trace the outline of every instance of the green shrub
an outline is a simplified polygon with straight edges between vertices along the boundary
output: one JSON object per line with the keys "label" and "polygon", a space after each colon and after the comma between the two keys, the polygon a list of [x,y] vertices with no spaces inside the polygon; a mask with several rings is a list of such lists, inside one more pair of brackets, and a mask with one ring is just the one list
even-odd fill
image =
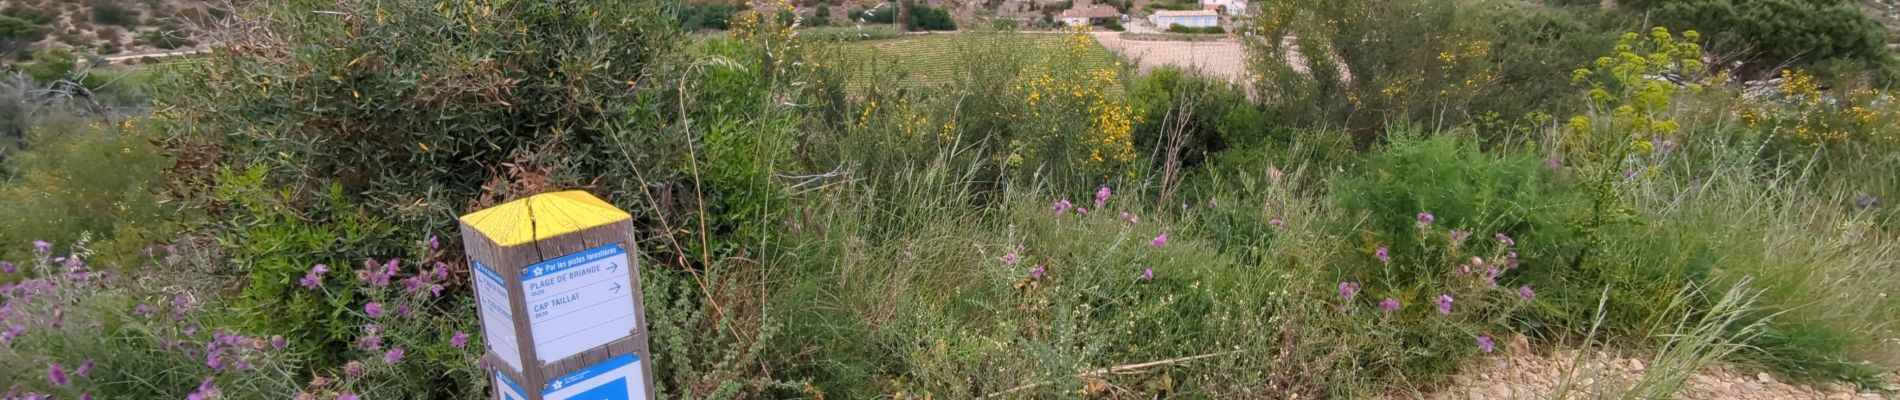
{"label": "green shrub", "polygon": [[0,9],[0,15],[21,19],[39,25],[45,25],[54,21],[58,16],[57,12],[34,8],[25,7],[24,5],[16,3],[8,6],[4,9]]}
{"label": "green shrub", "polygon": [[950,16],[948,10],[932,7],[923,3],[917,3],[910,0],[906,0],[903,6],[907,17],[905,24],[908,30],[919,31],[952,31],[957,29],[956,23]]}
{"label": "green shrub", "polygon": [[38,24],[15,17],[0,15],[0,51],[17,55],[25,51],[27,46],[44,38],[45,34],[44,28]]}
{"label": "green shrub", "polygon": [[814,11],[813,16],[806,22],[806,26],[818,27],[829,26],[831,17],[830,6],[827,4],[819,4]]}
{"label": "green shrub", "polygon": [[[284,76],[286,80],[181,79],[170,81],[168,103],[192,105],[180,118],[193,122],[191,130],[178,132],[192,139],[218,143],[232,165],[265,165],[289,172],[269,175],[297,191],[321,191],[332,182],[369,203],[410,204],[378,212],[395,222],[444,230],[470,200],[486,192],[508,196],[537,189],[483,186],[511,174],[531,185],[551,179],[595,179],[608,164],[639,168],[650,182],[671,182],[681,169],[655,169],[655,165],[676,165],[685,148],[659,144],[657,136],[680,129],[641,117],[673,114],[674,109],[657,107],[654,90],[630,90],[668,83],[651,63],[673,48],[675,31],[656,8],[629,4],[588,3],[582,13],[554,3],[520,2],[489,11],[500,16],[470,21],[435,11],[434,5],[404,2],[401,8],[378,2],[349,2],[348,7],[376,8],[389,15],[360,28],[312,11],[310,4],[258,4],[236,18],[257,23],[273,17],[272,26],[294,40],[280,44],[264,37],[240,37],[233,40],[260,40],[257,47],[225,43],[248,51],[217,52],[209,61],[181,67],[192,76],[232,76],[255,73]],[[680,152],[642,152],[640,159],[630,159],[621,146],[636,143]],[[638,195],[645,185],[634,184],[611,190],[625,197]],[[340,38],[350,40],[349,45],[306,45]],[[335,75],[292,73],[304,70],[329,70]],[[468,58],[470,50],[494,57]],[[457,12],[483,12],[478,6]]]}
{"label": "green shrub", "polygon": [[1259,145],[1267,142],[1276,125],[1264,112],[1247,101],[1243,87],[1173,67],[1162,67],[1136,79],[1130,91],[1130,102],[1139,122],[1133,135],[1136,148],[1157,149],[1155,175],[1166,175],[1172,170],[1178,176],[1201,168],[1218,153],[1237,143],[1243,145]]}
{"label": "green shrub", "polygon": [[739,10],[736,6],[722,2],[685,2],[678,14],[678,22],[683,30],[690,32],[705,30],[725,30],[730,28],[730,21]]}
{"label": "green shrub", "polygon": [[139,13],[122,4],[119,0],[95,0],[90,4],[91,10],[91,20],[100,24],[113,25],[131,28],[136,26],[139,18]]}
{"label": "green shrub", "polygon": [[1166,31],[1173,33],[1192,34],[1225,34],[1225,29],[1219,26],[1199,27],[1189,27],[1176,24],[1171,24]]}
{"label": "green shrub", "polygon": [[1121,32],[1127,30],[1122,24],[1119,18],[1110,18],[1105,22],[1103,26],[1107,29],[1113,31]]}
{"label": "green shrub", "polygon": [[[1516,253],[1527,274],[1559,274],[1582,243],[1575,225],[1581,216],[1573,208],[1586,202],[1579,192],[1560,183],[1540,159],[1523,154],[1491,154],[1480,151],[1471,140],[1445,135],[1419,139],[1414,132],[1394,135],[1390,144],[1367,158],[1360,175],[1336,181],[1334,195],[1350,215],[1364,215],[1365,221],[1353,221],[1360,233],[1345,235],[1355,249],[1366,250],[1386,246],[1392,260],[1390,269],[1371,261],[1364,273],[1383,272],[1402,282],[1412,275],[1430,275],[1452,269],[1472,254],[1446,252],[1442,249],[1470,251],[1496,261],[1494,248],[1508,248]],[[1520,244],[1511,246],[1494,239],[1498,234],[1512,238]],[[1459,240],[1451,234],[1453,230],[1463,231],[1466,239]],[[1433,216],[1421,229],[1421,213]]]}
{"label": "green shrub", "polygon": [[1744,53],[1742,60],[1751,62],[1743,76],[1753,76],[1757,73],[1771,73],[1790,62],[1807,62],[1832,59],[1848,59],[1884,63],[1888,58],[1885,48],[1886,30],[1865,13],[1857,2],[1832,0],[1649,0],[1629,3],[1632,9],[1650,12],[1658,24],[1700,31],[1711,35],[1715,44],[1712,49],[1722,54],[1729,50]]}
{"label": "green shrub", "polygon": [[0,252],[0,257],[24,258],[13,251],[29,241],[38,240],[71,243],[84,236],[104,240],[94,245],[103,261],[117,261],[136,255],[149,244],[164,241],[179,229],[177,211],[161,202],[160,192],[166,183],[165,172],[173,163],[150,143],[153,127],[142,121],[121,127],[100,127],[96,121],[57,118],[40,120],[30,131],[27,150],[5,159],[6,179],[0,186],[0,242],[11,246]]}
{"label": "green shrub", "polygon": [[50,83],[71,78],[77,64],[77,57],[67,50],[55,48],[35,52],[33,59],[35,63],[25,68],[28,75],[38,82],[45,83]]}
{"label": "green shrub", "polygon": [[176,29],[167,29],[167,27],[161,27],[157,29],[144,31],[137,35],[139,43],[161,49],[170,50],[197,44],[187,36],[185,31]]}

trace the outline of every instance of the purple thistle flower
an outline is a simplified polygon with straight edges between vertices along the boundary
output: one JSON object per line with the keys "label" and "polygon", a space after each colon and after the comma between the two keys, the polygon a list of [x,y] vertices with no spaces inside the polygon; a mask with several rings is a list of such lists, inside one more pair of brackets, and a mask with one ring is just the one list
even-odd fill
{"label": "purple thistle flower", "polygon": [[1017,254],[1013,251],[1006,254],[1000,260],[1003,266],[1013,266],[1018,260]]}
{"label": "purple thistle flower", "polygon": [[73,372],[74,375],[81,377],[88,377],[91,371],[95,365],[94,361],[89,359],[83,361],[77,366]]}
{"label": "purple thistle flower", "polygon": [[324,264],[314,264],[308,273],[316,274],[320,275],[329,272],[329,268]]}
{"label": "purple thistle flower", "polygon": [[362,363],[358,361],[350,361],[343,368],[345,376],[351,378],[360,378],[364,373],[364,367]]}
{"label": "purple thistle flower", "polygon": [[322,285],[321,277],[314,273],[306,273],[300,280],[300,284],[307,289],[313,290]]}
{"label": "purple thistle flower", "polygon": [[1347,281],[1338,284],[1338,293],[1344,300],[1349,301],[1353,300],[1356,296],[1361,288],[1361,283],[1354,281]]}
{"label": "purple thistle flower", "polygon": [[358,395],[351,393],[342,393],[337,396],[334,400],[360,400],[360,397]]}
{"label": "purple thistle flower", "polygon": [[41,240],[36,240],[32,242],[32,245],[37,252],[42,253],[49,253],[52,249],[52,244],[48,242]]}
{"label": "purple thistle flower", "polygon": [[1506,269],[1514,269],[1518,267],[1518,256],[1516,252],[1512,251],[1507,253],[1506,257],[1505,266]]}
{"label": "purple thistle flower", "polygon": [[1386,298],[1379,303],[1380,309],[1384,312],[1388,313],[1396,311],[1400,309],[1400,303],[1396,299],[1390,298]]}
{"label": "purple thistle flower", "polygon": [[1385,246],[1380,246],[1375,252],[1375,257],[1382,263],[1389,264],[1390,262],[1389,249]]}
{"label": "purple thistle flower", "polygon": [[441,291],[445,288],[441,285],[435,284],[431,284],[429,289],[431,292],[433,297],[438,297],[441,295]]}
{"label": "purple thistle flower", "polygon": [[411,309],[410,305],[404,304],[400,304],[395,307],[394,311],[394,315],[398,317],[406,317],[410,315]]}
{"label": "purple thistle flower", "polygon": [[1120,219],[1129,224],[1132,225],[1138,224],[1138,218],[1129,212],[1124,211],[1120,213]]}
{"label": "purple thistle flower", "polygon": [[372,318],[380,318],[383,314],[383,307],[379,303],[373,302],[369,302],[364,307],[365,314]]}
{"label": "purple thistle flower", "polygon": [[418,275],[403,279],[402,281],[405,293],[415,293],[424,288],[424,275]]}
{"label": "purple thistle flower", "polygon": [[437,236],[431,234],[427,239],[427,244],[430,249],[440,249],[440,243]]}
{"label": "purple thistle flower", "polygon": [[1441,315],[1448,315],[1452,312],[1453,298],[1448,294],[1441,294],[1437,299],[1437,304],[1438,310]]}
{"label": "purple thistle flower", "polygon": [[9,274],[17,272],[17,267],[14,263],[5,261],[0,261],[0,273],[4,273]]}
{"label": "purple thistle flower", "polygon": [[133,316],[144,316],[149,315],[154,313],[155,311],[152,307],[146,304],[138,304],[133,311]]}
{"label": "purple thistle flower", "polygon": [[1032,279],[1036,280],[1040,280],[1044,276],[1046,272],[1046,268],[1042,265],[1037,265],[1032,269],[1031,274]]}
{"label": "purple thistle flower", "polygon": [[1492,338],[1487,335],[1481,335],[1476,338],[1477,347],[1484,353],[1492,353],[1495,349],[1495,344]]}
{"label": "purple thistle flower", "polygon": [[1145,281],[1151,281],[1154,277],[1153,269],[1149,268],[1144,270],[1140,276],[1140,280]]}
{"label": "purple thistle flower", "polygon": [[192,303],[191,297],[184,293],[180,293],[175,295],[172,301],[172,305],[175,311],[182,309],[188,306]]}
{"label": "purple thistle flower", "polygon": [[1501,232],[1495,235],[1495,237],[1502,245],[1507,246],[1513,246],[1517,243],[1511,237]]}
{"label": "purple thistle flower", "polygon": [[1111,190],[1106,186],[1100,186],[1095,195],[1095,204],[1098,209],[1100,209],[1105,205],[1111,194]]}
{"label": "purple thistle flower", "polygon": [[1496,279],[1500,274],[1501,272],[1496,266],[1488,267],[1484,274],[1489,287],[1495,288],[1497,286]]}
{"label": "purple thistle flower", "polygon": [[1859,209],[1864,210],[1871,208],[1876,208],[1881,207],[1882,204],[1879,198],[1871,195],[1862,195],[1856,199],[1856,205]]}
{"label": "purple thistle flower", "polygon": [[469,337],[467,333],[460,331],[456,331],[452,336],[448,342],[455,348],[464,348],[467,344]]}
{"label": "purple thistle flower", "polygon": [[432,280],[437,281],[447,280],[448,268],[447,264],[438,261],[434,264],[434,268],[432,271]]}
{"label": "purple thistle flower", "polygon": [[273,335],[270,340],[271,347],[276,350],[281,350],[287,347],[287,339],[280,335]]}
{"label": "purple thistle flower", "polygon": [[67,386],[70,382],[70,380],[63,368],[57,364],[49,364],[47,375],[48,383],[56,387],[62,387]]}
{"label": "purple thistle flower", "polygon": [[1524,285],[1517,289],[1517,292],[1521,299],[1529,300],[1534,299],[1536,295],[1531,286],[1527,285]]}
{"label": "purple thistle flower", "polygon": [[1559,158],[1553,157],[1547,160],[1546,166],[1551,169],[1556,170],[1560,170],[1563,166],[1562,162]]}
{"label": "purple thistle flower", "polygon": [[1449,233],[1451,243],[1455,246],[1461,244],[1470,236],[1470,232],[1463,230],[1451,230]]}
{"label": "purple thistle flower", "polygon": [[22,334],[26,330],[25,326],[15,323],[17,324],[10,324],[8,328],[4,331],[0,331],[0,344],[8,343]]}
{"label": "purple thistle flower", "polygon": [[205,364],[210,368],[214,370],[222,370],[224,366],[224,362],[222,355],[224,348],[220,347],[215,347],[208,350],[205,355]]}
{"label": "purple thistle flower", "polygon": [[1419,212],[1416,219],[1420,228],[1426,227],[1435,222],[1435,217],[1433,214],[1426,212]]}
{"label": "purple thistle flower", "polygon": [[201,383],[199,387],[187,396],[187,400],[204,400],[214,398],[220,395],[221,391],[213,384],[213,377],[206,377]]}
{"label": "purple thistle flower", "polygon": [[1277,228],[1284,228],[1286,224],[1282,219],[1278,218],[1273,218],[1267,223],[1271,226]]}
{"label": "purple thistle flower", "polygon": [[1053,204],[1052,210],[1055,214],[1060,215],[1067,212],[1069,208],[1073,205],[1068,199],[1063,199]]}
{"label": "purple thistle flower", "polygon": [[1081,216],[1087,216],[1088,214],[1088,210],[1084,207],[1076,207],[1077,214]]}
{"label": "purple thistle flower", "polygon": [[399,363],[404,356],[404,350],[400,347],[394,347],[383,355],[383,361],[390,364]]}
{"label": "purple thistle flower", "polygon": [[375,350],[381,348],[381,336],[373,333],[359,339],[359,347],[366,350]]}
{"label": "purple thistle flower", "polygon": [[1168,241],[1166,231],[1154,238],[1151,243],[1152,247],[1156,248],[1160,248],[1164,246]]}

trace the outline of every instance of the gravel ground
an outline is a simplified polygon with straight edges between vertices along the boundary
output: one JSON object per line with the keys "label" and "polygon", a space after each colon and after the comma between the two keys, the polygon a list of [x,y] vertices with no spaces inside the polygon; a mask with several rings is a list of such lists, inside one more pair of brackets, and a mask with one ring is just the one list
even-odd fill
{"label": "gravel ground", "polygon": [[[1511,351],[1484,359],[1452,377],[1449,387],[1428,395],[1395,396],[1394,398],[1427,398],[1437,400],[1487,399],[1551,399],[1561,392],[1567,392],[1567,398],[1584,399],[1613,397],[1643,378],[1649,359],[1599,351],[1580,358],[1578,350],[1560,350],[1540,355],[1527,351],[1525,342],[1520,337],[1509,344]],[[1719,365],[1689,376],[1686,390],[1676,393],[1675,398],[1698,400],[1724,400],[1815,399],[1840,400],[1892,398],[1871,392],[1860,392],[1849,385],[1834,383],[1811,386],[1786,383],[1766,372],[1750,371],[1727,365]],[[1887,374],[1888,389],[1900,389],[1900,373]]]}

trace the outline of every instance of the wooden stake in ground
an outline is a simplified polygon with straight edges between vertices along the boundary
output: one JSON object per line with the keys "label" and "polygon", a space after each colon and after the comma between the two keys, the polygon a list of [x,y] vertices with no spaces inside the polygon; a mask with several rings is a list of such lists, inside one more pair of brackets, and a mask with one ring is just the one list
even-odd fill
{"label": "wooden stake in ground", "polygon": [[652,373],[640,279],[630,215],[582,190],[540,194],[464,215],[460,218],[463,240],[469,258],[488,361],[493,369],[494,400],[628,400],[653,398]]}

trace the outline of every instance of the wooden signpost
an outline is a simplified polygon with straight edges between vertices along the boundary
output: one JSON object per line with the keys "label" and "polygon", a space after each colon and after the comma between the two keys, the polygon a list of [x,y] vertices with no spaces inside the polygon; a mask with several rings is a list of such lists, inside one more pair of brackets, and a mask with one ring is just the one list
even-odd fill
{"label": "wooden signpost", "polygon": [[630,215],[583,191],[544,193],[470,213],[459,218],[470,265],[489,363],[495,369],[493,398],[503,400],[640,400],[654,398],[644,306]]}

